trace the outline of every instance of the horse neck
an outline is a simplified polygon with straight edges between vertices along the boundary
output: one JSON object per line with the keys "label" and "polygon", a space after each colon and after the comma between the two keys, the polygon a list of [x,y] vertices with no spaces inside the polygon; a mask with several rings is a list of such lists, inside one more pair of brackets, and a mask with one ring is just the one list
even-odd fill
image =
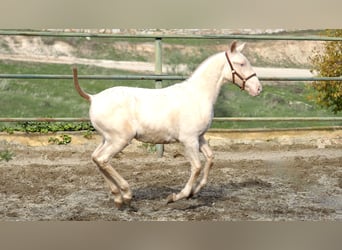
{"label": "horse neck", "polygon": [[210,101],[214,104],[220,91],[221,87],[225,81],[223,71],[225,68],[226,61],[223,53],[219,53],[210,57],[206,60],[196,69],[187,82],[191,84],[195,91],[201,95],[201,98],[204,98]]}

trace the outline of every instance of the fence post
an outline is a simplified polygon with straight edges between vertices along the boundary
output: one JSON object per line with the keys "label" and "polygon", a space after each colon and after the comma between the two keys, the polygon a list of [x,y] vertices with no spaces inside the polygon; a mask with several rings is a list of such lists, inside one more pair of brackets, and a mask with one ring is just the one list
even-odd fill
{"label": "fence post", "polygon": [[[162,74],[162,39],[161,37],[157,37],[155,40],[155,74],[157,75]],[[162,157],[164,152],[164,145],[162,144],[157,144],[156,146],[158,157]],[[155,88],[162,88],[162,81],[160,80],[156,80],[155,83]]]}

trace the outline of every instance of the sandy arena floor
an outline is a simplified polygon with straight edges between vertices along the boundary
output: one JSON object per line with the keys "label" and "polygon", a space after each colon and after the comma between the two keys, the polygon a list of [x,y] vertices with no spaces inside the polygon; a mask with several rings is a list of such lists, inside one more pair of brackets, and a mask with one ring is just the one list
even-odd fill
{"label": "sandy arena floor", "polygon": [[215,162],[209,177],[209,183],[200,193],[193,198],[166,205],[165,200],[170,193],[180,191],[189,176],[189,164],[183,155],[182,146],[175,144],[165,146],[165,156],[159,159],[154,153],[148,152],[146,145],[135,142],[113,159],[112,163],[132,187],[134,195],[131,208],[122,210],[116,209],[107,185],[90,157],[100,139],[96,136],[90,140],[72,134],[73,142],[68,145],[47,145],[47,136],[30,137],[21,135],[0,135],[0,151],[6,149],[16,154],[14,158],[8,162],[0,160],[0,221],[71,220],[132,220],[136,221],[157,220],[195,220],[199,221],[266,220],[342,220],[342,141],[341,131],[323,133],[316,137],[311,134],[292,136],[288,134],[276,137],[267,135],[260,138],[252,134],[243,137],[232,134],[223,136],[215,134],[210,136],[210,144],[215,154]]}

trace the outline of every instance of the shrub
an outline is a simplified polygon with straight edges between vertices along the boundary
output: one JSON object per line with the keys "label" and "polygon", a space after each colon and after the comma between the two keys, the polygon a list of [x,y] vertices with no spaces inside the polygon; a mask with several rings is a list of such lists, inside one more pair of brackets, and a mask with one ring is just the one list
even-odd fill
{"label": "shrub", "polygon": [[[319,53],[318,51],[314,51],[315,55],[310,58],[313,66],[312,70],[317,72],[319,76],[326,77],[335,77],[342,76],[342,41],[330,41],[325,43],[324,48],[324,53]],[[331,108],[334,113],[336,113],[342,110],[342,81],[328,81],[326,82],[313,82],[312,86],[315,91],[314,95],[310,98],[323,107]],[[342,37],[342,30],[327,30],[325,35],[336,37]]]}

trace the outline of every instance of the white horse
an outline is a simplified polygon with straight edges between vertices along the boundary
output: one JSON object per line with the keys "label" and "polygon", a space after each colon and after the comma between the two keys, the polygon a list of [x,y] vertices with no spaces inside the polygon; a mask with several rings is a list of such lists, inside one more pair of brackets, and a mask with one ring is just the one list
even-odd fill
{"label": "white horse", "polygon": [[[244,44],[238,46],[236,42],[232,42],[228,51],[215,54],[204,61],[186,81],[161,89],[149,89],[126,87],[115,87],[107,89],[95,95],[91,95],[83,91],[80,87],[77,76],[77,68],[73,69],[75,88],[80,95],[91,103],[89,114],[93,126],[103,137],[103,141],[92,154],[92,159],[100,169],[114,196],[115,205],[119,208],[124,204],[129,205],[132,198],[132,192],[128,183],[110,164],[112,157],[123,149],[134,139],[144,142],[164,144],[175,142],[180,142],[184,144],[187,158],[191,164],[191,174],[184,188],[178,194],[170,194],[167,198],[167,203],[173,202],[183,198],[187,198],[199,192],[206,183],[213,159],[213,154],[206,141],[204,135],[210,126],[213,116],[213,108],[222,85],[229,81],[239,86],[242,90],[246,90],[252,97],[261,94],[262,87],[254,71],[246,57],[241,54]],[[202,169],[199,152],[202,152],[206,159],[201,179],[196,183]]]}

